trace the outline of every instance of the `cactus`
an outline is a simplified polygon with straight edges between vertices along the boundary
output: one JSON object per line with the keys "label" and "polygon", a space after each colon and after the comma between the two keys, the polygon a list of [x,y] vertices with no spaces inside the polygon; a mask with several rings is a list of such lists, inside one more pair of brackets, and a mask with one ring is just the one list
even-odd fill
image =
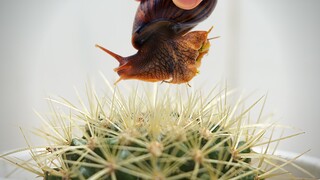
{"label": "cactus", "polygon": [[[105,96],[99,97],[93,89],[88,88],[88,104],[79,98],[79,107],[66,100],[49,99],[53,114],[49,120],[39,115],[46,125],[35,133],[48,140],[48,144],[41,148],[29,148],[33,157],[33,162],[23,163],[17,163],[22,167],[48,180],[71,179],[124,179],[128,180],[147,179],[234,179],[247,180],[264,179],[288,172],[282,167],[292,163],[269,153],[279,142],[287,137],[274,138],[273,131],[277,125],[270,123],[262,123],[260,114],[255,123],[249,121],[251,112],[264,98],[260,99],[247,108],[243,108],[243,101],[239,100],[233,107],[227,99],[229,91],[213,89],[206,97],[198,90],[190,93],[191,89],[171,91],[163,85],[152,90],[135,88],[128,96],[116,87],[110,87]],[[258,146],[263,147],[261,152],[254,150]],[[55,108],[56,104],[67,109],[66,110]],[[298,134],[287,136],[291,137]]]}

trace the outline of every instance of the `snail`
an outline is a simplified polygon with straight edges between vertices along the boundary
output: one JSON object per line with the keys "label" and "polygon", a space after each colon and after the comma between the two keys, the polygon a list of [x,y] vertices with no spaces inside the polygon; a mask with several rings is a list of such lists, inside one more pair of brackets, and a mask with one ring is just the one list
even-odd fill
{"label": "snail", "polygon": [[115,58],[119,63],[119,67],[113,69],[120,77],[115,84],[122,80],[131,79],[136,79],[151,82],[156,82],[160,81],[174,84],[187,83],[197,74],[200,66],[202,57],[208,52],[210,45],[209,39],[207,37],[210,31],[196,31],[188,32],[199,23],[207,18],[212,12],[216,6],[217,0],[204,0],[195,8],[191,10],[184,10],[179,8],[170,0],[141,0],[136,13],[133,25],[132,36],[132,46],[138,50],[136,54],[128,57],[123,57],[101,46],[97,45],[96,46]]}

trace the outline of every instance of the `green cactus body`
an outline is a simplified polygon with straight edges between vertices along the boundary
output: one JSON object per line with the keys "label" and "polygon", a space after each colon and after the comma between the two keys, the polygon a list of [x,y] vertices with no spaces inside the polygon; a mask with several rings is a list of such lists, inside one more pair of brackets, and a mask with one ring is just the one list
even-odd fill
{"label": "green cactus body", "polygon": [[[233,148],[245,146],[247,141],[240,141],[235,145],[235,136],[227,130],[231,127],[218,117],[226,117],[228,112],[213,108],[217,103],[209,102],[209,106],[201,107],[199,104],[201,97],[191,97],[185,105],[175,100],[170,100],[171,96],[167,93],[164,99],[150,105],[146,104],[150,100],[135,96],[133,100],[130,96],[126,102],[122,101],[113,106],[113,111],[108,113],[111,109],[105,110],[102,106],[103,102],[90,103],[96,113],[78,114],[76,117],[87,123],[83,127],[83,134],[81,138],[73,137],[70,144],[73,148],[60,154],[58,158],[62,159],[61,171],[68,171],[67,176],[65,172],[60,176],[46,172],[44,179],[86,179],[90,178],[113,179],[222,179],[236,178],[240,174],[245,175],[238,179],[255,179],[264,172],[250,165],[251,159],[238,157],[238,153],[253,153],[249,146],[240,152]],[[177,111],[188,106],[194,109]],[[142,103],[146,105],[141,107]]]}
{"label": "green cactus body", "polygon": [[[116,141],[108,136],[101,138],[99,143],[104,143],[103,145],[94,148],[93,151],[96,155],[107,160],[101,151],[103,151],[102,147],[108,147],[109,151],[113,151],[117,153],[117,157],[119,162],[127,160],[129,158],[138,158],[150,154],[150,155],[138,161],[125,168],[132,169],[137,169],[145,167],[150,167],[155,174],[158,170],[160,173],[164,166],[171,166],[171,172],[165,176],[172,177],[182,174],[186,175],[178,179],[189,179],[194,172],[195,167],[199,165],[199,172],[197,172],[196,179],[211,179],[211,176],[215,176],[219,178],[229,171],[234,171],[239,168],[232,165],[227,165],[229,161],[235,162],[231,160],[232,156],[231,151],[231,140],[227,135],[224,139],[220,137],[216,138],[206,139],[200,135],[199,131],[190,129],[185,132],[187,137],[184,141],[177,141],[172,139],[165,144],[161,143],[164,139],[171,138],[163,134],[159,141],[150,142],[150,146],[144,147],[134,142],[128,141],[124,146],[121,141],[120,138]],[[84,157],[79,160],[81,154],[77,153],[67,152],[61,156],[65,156],[68,161],[74,161],[73,165],[69,165],[70,169],[77,168],[79,177],[72,177],[71,179],[81,179],[80,177],[89,178],[103,169],[104,168],[86,166],[80,165],[83,163],[95,163]],[[137,175],[133,175],[119,170],[115,167],[114,172],[116,179],[144,179]],[[71,146],[82,146],[87,144],[87,140],[74,138],[72,141]],[[45,179],[49,180],[56,179],[61,179],[61,177],[47,173],[46,174]],[[240,179],[245,180],[250,179],[254,180],[258,174],[251,174]],[[214,163],[203,163],[204,159],[206,159],[224,162],[224,164]],[[198,149],[192,149],[194,143],[198,143]],[[251,149],[247,149],[242,152],[251,153]],[[250,163],[250,160],[246,159],[245,158],[244,163]],[[246,142],[241,141],[238,146],[240,146]],[[159,173],[159,178],[165,178]],[[111,175],[104,178],[111,179]],[[245,172],[251,170],[243,170]]]}

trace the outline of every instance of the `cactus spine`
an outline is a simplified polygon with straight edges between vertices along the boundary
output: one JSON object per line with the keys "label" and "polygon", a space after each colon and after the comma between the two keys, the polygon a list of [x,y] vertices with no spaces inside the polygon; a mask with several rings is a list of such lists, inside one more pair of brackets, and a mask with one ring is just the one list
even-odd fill
{"label": "cactus spine", "polygon": [[[249,122],[249,113],[261,99],[246,108],[242,105],[243,101],[239,101],[232,107],[227,99],[229,93],[225,90],[214,90],[204,97],[200,91],[182,90],[171,92],[163,87],[144,90],[137,88],[127,95],[116,88],[110,88],[105,96],[99,98],[93,89],[88,90],[88,105],[80,99],[79,107],[65,100],[58,101],[54,99],[49,99],[53,107],[58,104],[66,108],[66,112],[53,108],[53,115],[48,120],[39,115],[45,121],[46,127],[37,129],[37,134],[47,139],[49,143],[42,148],[30,148],[35,164],[32,171],[47,180],[70,179],[153,179],[157,180],[168,179],[234,179],[247,180],[264,179],[288,172],[281,165],[272,162],[280,159],[268,152],[286,137],[274,138],[273,132],[275,124],[261,123],[260,115],[256,123]],[[253,149],[258,146],[264,147],[262,152],[257,152]],[[283,160],[283,164],[289,164],[288,162]]]}

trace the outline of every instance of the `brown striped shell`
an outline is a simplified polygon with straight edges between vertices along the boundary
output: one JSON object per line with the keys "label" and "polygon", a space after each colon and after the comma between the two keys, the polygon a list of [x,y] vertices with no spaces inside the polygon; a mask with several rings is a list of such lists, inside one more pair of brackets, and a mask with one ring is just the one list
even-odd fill
{"label": "brown striped shell", "polygon": [[146,40],[151,36],[155,34],[159,33],[159,30],[163,31],[164,29],[166,30],[165,34],[169,36],[174,36],[181,35],[189,31],[199,23],[206,19],[213,11],[216,5],[217,1],[215,0],[204,0],[195,8],[191,10],[184,10],[178,7],[174,4],[172,0],[141,0],[140,5],[137,10],[133,26],[132,35],[132,43],[135,48],[139,49]]}
{"label": "brown striped shell", "polygon": [[118,81],[126,79],[136,79],[151,82],[155,82],[159,81],[177,84],[184,83],[188,83],[198,72],[201,62],[202,57],[208,52],[210,45],[207,36],[210,31],[198,31],[188,32],[200,22],[206,19],[212,12],[215,7],[217,0],[204,0],[195,8],[191,10],[184,10],[179,8],[173,4],[172,0],[141,0],[140,4],[137,10],[133,26],[132,37],[132,44],[139,51],[135,54],[128,57],[123,57],[109,50],[98,45],[97,46],[115,58],[119,63],[119,67],[114,69],[120,77]]}

